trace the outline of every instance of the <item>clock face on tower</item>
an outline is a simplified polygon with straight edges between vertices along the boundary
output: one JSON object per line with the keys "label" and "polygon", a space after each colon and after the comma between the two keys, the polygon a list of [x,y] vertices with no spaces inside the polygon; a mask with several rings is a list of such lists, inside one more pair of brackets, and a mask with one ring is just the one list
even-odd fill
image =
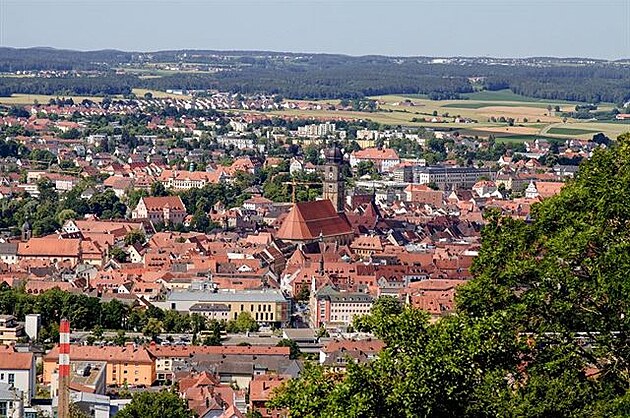
{"label": "clock face on tower", "polygon": [[330,180],[334,180],[334,172],[335,171],[331,170],[329,172],[329,178]]}

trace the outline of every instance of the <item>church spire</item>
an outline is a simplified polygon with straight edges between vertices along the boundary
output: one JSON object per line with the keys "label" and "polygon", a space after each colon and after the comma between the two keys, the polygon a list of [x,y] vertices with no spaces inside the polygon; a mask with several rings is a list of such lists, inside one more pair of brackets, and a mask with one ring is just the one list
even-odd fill
{"label": "church spire", "polygon": [[330,200],[338,213],[343,213],[345,208],[345,194],[344,181],[341,172],[341,166],[343,163],[343,154],[339,147],[333,144],[328,148],[324,152],[326,160],[324,167],[323,192],[323,198]]}

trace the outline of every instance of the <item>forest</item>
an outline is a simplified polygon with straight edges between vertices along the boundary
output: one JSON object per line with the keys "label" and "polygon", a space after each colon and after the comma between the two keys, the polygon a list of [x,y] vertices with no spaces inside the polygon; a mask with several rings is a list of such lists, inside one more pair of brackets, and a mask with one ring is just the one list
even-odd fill
{"label": "forest", "polygon": [[473,265],[473,279],[458,289],[455,313],[431,322],[427,314],[391,297],[380,297],[369,315],[358,318],[353,325],[358,330],[369,331],[386,343],[386,348],[372,361],[360,364],[350,363],[345,374],[308,363],[300,379],[289,381],[276,394],[269,407],[290,409],[292,417],[586,417],[630,417],[630,255],[629,248],[630,198],[630,134],[625,134],[610,148],[597,150],[591,159],[582,163],[575,179],[564,187],[560,194],[533,206],[531,220],[514,219],[489,210],[482,233],[482,247]]}
{"label": "forest", "polygon": [[[533,98],[594,103],[607,102],[622,104],[630,99],[630,81],[627,63],[591,60],[578,64],[574,60],[540,59],[519,60],[502,65],[494,65],[483,59],[468,58],[437,64],[425,57],[346,56],[342,55],[278,53],[270,52],[164,51],[147,54],[116,51],[97,51],[81,52],[41,48],[23,49],[0,48],[0,72],[60,70],[82,74],[88,70],[90,77],[80,77],[73,73],[61,76],[33,77],[0,77],[0,96],[14,93],[110,95],[115,94],[129,94],[132,88],[205,90],[210,89],[246,94],[274,94],[293,99],[348,99],[387,94],[421,94],[437,100],[462,98],[462,94],[481,88],[488,90],[511,89],[514,93]],[[130,72],[118,75],[117,69],[135,68],[149,71],[160,63],[173,63],[219,69],[215,72],[181,72],[172,74],[156,72],[156,77],[140,77]]]}

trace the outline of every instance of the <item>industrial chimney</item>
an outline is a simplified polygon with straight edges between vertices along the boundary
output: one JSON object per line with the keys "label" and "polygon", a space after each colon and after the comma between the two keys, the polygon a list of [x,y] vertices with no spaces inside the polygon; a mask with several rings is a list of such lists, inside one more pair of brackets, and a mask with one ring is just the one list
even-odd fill
{"label": "industrial chimney", "polygon": [[58,418],[69,418],[69,390],[70,368],[70,322],[65,318],[61,320],[59,330],[60,341],[59,348],[59,362],[58,366],[59,370],[58,412]]}

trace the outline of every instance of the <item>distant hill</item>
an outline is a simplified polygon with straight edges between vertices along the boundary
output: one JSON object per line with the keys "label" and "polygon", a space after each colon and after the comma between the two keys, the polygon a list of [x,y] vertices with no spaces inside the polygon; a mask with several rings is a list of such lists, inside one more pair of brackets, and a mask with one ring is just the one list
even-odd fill
{"label": "distant hill", "polygon": [[[509,89],[515,93],[540,99],[622,103],[630,99],[630,60],[609,61],[586,58],[566,58],[538,57],[517,59],[482,57],[392,57],[375,55],[365,56],[258,51],[181,50],[148,52],[129,52],[113,50],[89,51],[76,51],[45,48],[0,48],[0,72],[35,71],[94,71],[115,81],[116,87],[107,91],[128,91],[134,87],[161,89],[217,89],[248,94],[254,93],[277,94],[290,98],[353,98],[384,94],[425,94],[434,99],[454,99],[478,89],[496,90]],[[70,76],[58,82],[38,83],[0,78],[0,94],[21,93],[50,93],[65,83],[69,92],[76,92],[73,87],[76,81]],[[129,74],[114,76],[114,70],[121,68]],[[141,78],[142,71],[152,74],[153,78]],[[168,67],[168,71],[160,71],[164,67]],[[100,91],[97,87],[92,93]]]}

